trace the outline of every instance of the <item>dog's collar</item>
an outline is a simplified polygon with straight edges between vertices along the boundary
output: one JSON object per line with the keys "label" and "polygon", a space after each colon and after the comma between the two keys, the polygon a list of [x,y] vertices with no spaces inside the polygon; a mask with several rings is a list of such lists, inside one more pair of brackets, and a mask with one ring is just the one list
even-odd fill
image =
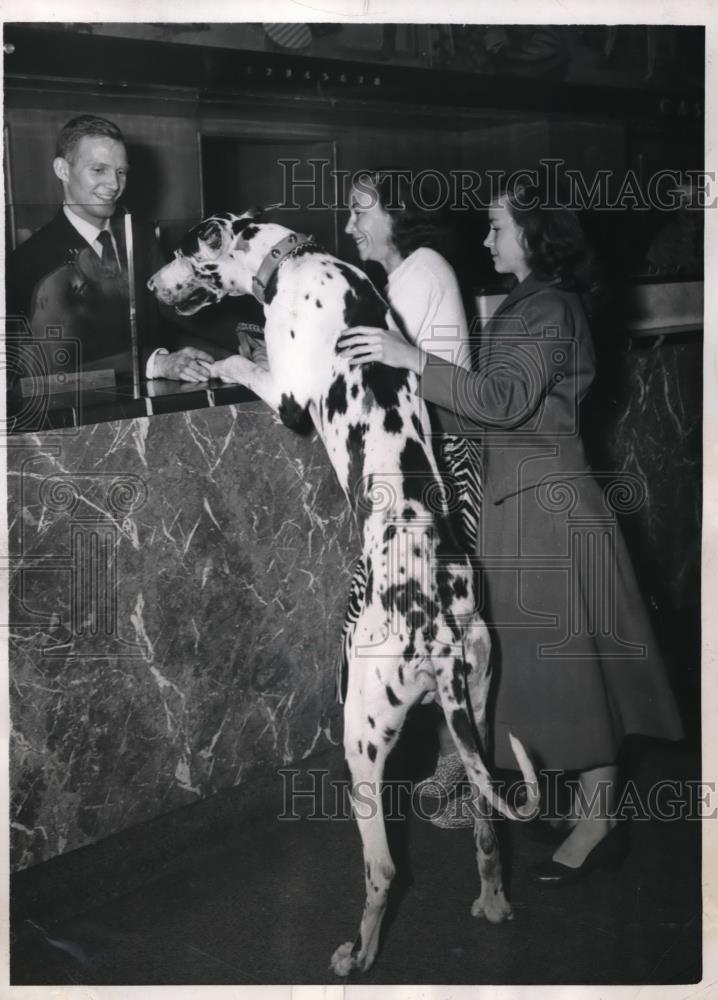
{"label": "dog's collar", "polygon": [[252,280],[252,292],[259,302],[264,303],[266,287],[274,272],[284,260],[295,252],[302,246],[314,242],[313,236],[296,233],[290,233],[273,246],[262,262],[258,272]]}

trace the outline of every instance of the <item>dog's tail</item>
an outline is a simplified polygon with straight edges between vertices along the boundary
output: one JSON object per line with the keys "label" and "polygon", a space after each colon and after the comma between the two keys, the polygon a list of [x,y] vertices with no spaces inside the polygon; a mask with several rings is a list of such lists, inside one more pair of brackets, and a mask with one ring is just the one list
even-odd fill
{"label": "dog's tail", "polygon": [[530,820],[538,814],[540,799],[537,776],[529,758],[521,742],[513,734],[509,734],[509,742],[522,774],[522,788],[525,792],[525,800],[520,806],[512,807],[493,788],[490,775],[481,761],[481,766],[477,767],[474,760],[467,771],[470,781],[474,780],[480,794],[496,811],[510,819],[522,821]]}

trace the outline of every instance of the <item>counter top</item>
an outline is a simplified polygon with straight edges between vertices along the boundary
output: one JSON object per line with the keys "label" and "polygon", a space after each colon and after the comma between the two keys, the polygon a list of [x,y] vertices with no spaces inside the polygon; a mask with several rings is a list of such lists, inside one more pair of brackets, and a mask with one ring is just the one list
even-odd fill
{"label": "counter top", "polygon": [[129,385],[86,389],[78,386],[66,392],[23,395],[18,391],[8,393],[8,409],[7,432],[13,434],[70,428],[114,420],[157,415],[253,401],[257,396],[244,386],[221,383],[218,379],[200,383],[186,383],[160,379],[141,383],[138,396]]}

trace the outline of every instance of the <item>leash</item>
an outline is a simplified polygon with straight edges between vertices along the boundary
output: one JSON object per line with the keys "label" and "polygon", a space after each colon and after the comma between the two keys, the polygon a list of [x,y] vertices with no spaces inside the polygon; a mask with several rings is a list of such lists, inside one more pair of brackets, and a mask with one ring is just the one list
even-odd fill
{"label": "leash", "polygon": [[264,303],[266,287],[272,276],[279,266],[302,247],[311,244],[316,246],[313,236],[296,233],[291,233],[275,244],[265,257],[256,275],[252,280],[252,290],[254,295],[260,303]]}

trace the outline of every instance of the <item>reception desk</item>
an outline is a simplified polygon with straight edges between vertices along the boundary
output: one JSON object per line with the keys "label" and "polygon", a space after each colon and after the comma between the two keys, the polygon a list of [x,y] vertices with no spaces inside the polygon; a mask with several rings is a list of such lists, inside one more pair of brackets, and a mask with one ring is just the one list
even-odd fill
{"label": "reception desk", "polygon": [[158,382],[153,393],[134,400],[117,392],[81,397],[79,411],[69,400],[35,401],[42,428],[13,434],[8,440],[9,543],[12,566],[10,605],[12,868],[29,866],[256,776],[276,774],[277,768],[341,738],[333,679],[352,561],[358,545],[348,508],[320,442],[288,432],[266,406],[240,387],[184,387]]}

